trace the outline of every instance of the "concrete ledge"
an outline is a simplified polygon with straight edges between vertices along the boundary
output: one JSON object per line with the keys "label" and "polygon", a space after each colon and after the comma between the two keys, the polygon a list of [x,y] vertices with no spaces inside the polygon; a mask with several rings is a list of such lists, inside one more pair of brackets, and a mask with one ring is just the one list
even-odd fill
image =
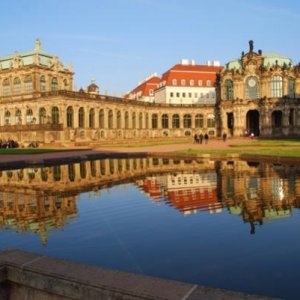
{"label": "concrete ledge", "polygon": [[207,288],[196,285],[151,277],[129,273],[94,267],[26,252],[12,249],[0,252],[0,277],[4,284],[0,287],[1,291],[0,295],[7,295],[5,299],[20,299],[18,295],[22,295],[22,299],[34,300],[37,299],[53,300],[78,299],[126,299],[137,299],[178,300],[215,299],[271,299],[269,298],[250,295],[218,289]]}

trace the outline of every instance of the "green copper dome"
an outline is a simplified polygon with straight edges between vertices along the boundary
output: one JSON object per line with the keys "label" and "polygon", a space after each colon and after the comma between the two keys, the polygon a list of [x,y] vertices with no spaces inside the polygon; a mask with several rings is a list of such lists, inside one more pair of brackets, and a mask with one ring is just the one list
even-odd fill
{"label": "green copper dome", "polygon": [[285,66],[283,65],[289,66],[287,65],[292,64],[292,60],[289,58],[280,54],[273,52],[265,52],[262,54],[264,58],[264,66],[266,67],[270,66],[274,66],[276,65],[276,61],[279,66]]}

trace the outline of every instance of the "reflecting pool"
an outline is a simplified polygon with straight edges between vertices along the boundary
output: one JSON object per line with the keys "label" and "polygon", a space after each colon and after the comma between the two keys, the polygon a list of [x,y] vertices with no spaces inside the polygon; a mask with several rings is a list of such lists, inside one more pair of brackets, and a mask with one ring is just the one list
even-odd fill
{"label": "reflecting pool", "polygon": [[160,158],[132,158],[128,159],[103,159],[56,166],[0,171],[0,248],[16,248],[93,265],[232,290],[293,299],[298,297],[298,279],[300,275],[300,166],[292,166],[241,161],[184,160]]}

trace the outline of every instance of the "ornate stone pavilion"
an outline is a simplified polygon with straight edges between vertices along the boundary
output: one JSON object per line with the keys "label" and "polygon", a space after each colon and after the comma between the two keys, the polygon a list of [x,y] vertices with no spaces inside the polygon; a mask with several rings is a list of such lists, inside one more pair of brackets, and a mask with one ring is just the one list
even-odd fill
{"label": "ornate stone pavilion", "polygon": [[99,95],[98,87],[94,83],[85,91],[74,92],[72,86],[73,73],[71,69],[63,65],[56,56],[50,55],[42,51],[40,41],[36,40],[35,49],[27,53],[16,53],[10,56],[0,58],[0,138],[5,139],[11,138],[25,145],[33,141],[43,144],[56,143],[63,145],[96,144],[105,141],[115,141],[127,139],[143,139],[192,136],[196,132],[207,132],[212,136],[216,135],[214,105],[176,105],[147,103],[109,96]]}
{"label": "ornate stone pavilion", "polygon": [[264,53],[260,50],[255,52],[253,46],[253,41],[249,41],[249,53],[242,52],[241,58],[236,60],[230,61],[221,72],[219,78],[219,100],[216,106],[219,134],[225,131],[234,136],[240,136],[246,133],[268,137],[275,136],[294,136],[299,135],[300,131],[300,65],[293,66],[291,60],[287,57],[274,53]]}
{"label": "ornate stone pavilion", "polygon": [[229,62],[225,69],[221,71],[217,85],[217,104],[196,104],[190,105],[149,103],[108,96],[100,95],[98,86],[93,82],[86,90],[74,91],[72,84],[74,72],[55,56],[46,53],[42,50],[40,41],[36,40],[34,50],[26,53],[15,53],[10,56],[0,58],[0,139],[13,139],[26,146],[31,142],[37,142],[41,144],[74,145],[89,145],[126,140],[139,140],[190,137],[197,133],[207,133],[211,136],[216,136],[226,132],[234,136],[244,135],[245,131],[264,136],[287,136],[298,135],[300,131],[299,104],[297,98],[300,94],[300,66],[292,66],[290,59],[273,53],[253,52],[253,42],[247,55],[243,53],[241,59]]}

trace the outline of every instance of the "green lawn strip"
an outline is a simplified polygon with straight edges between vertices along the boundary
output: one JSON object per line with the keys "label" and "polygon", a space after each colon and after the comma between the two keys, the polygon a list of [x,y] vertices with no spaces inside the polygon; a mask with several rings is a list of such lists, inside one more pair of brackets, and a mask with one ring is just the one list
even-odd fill
{"label": "green lawn strip", "polygon": [[185,140],[186,141],[166,141],[148,142],[141,143],[123,144],[109,144],[105,145],[105,144],[98,147],[99,148],[103,147],[103,148],[107,147],[111,148],[116,147],[123,148],[121,147],[128,148],[143,147],[156,146],[160,145],[185,144],[189,142]]}
{"label": "green lawn strip", "polygon": [[34,148],[36,149],[30,148],[9,148],[7,149],[0,149],[0,155],[17,154],[40,154],[45,153],[62,152],[66,152],[77,151],[81,151],[78,149],[44,149]]}
{"label": "green lawn strip", "polygon": [[241,154],[262,155],[267,155],[280,156],[299,157],[300,155],[300,149],[294,149],[290,150],[286,149],[272,149],[250,150],[244,150],[232,149],[226,150],[228,149],[216,150],[205,150],[189,149],[185,149],[187,150],[183,150],[175,151],[175,153],[195,155],[200,154],[198,155],[205,154],[223,155],[230,154]]}
{"label": "green lawn strip", "polygon": [[257,140],[252,141],[250,140],[251,141],[247,141],[240,143],[232,144],[229,146],[234,147],[289,147],[300,147],[300,140]]}

